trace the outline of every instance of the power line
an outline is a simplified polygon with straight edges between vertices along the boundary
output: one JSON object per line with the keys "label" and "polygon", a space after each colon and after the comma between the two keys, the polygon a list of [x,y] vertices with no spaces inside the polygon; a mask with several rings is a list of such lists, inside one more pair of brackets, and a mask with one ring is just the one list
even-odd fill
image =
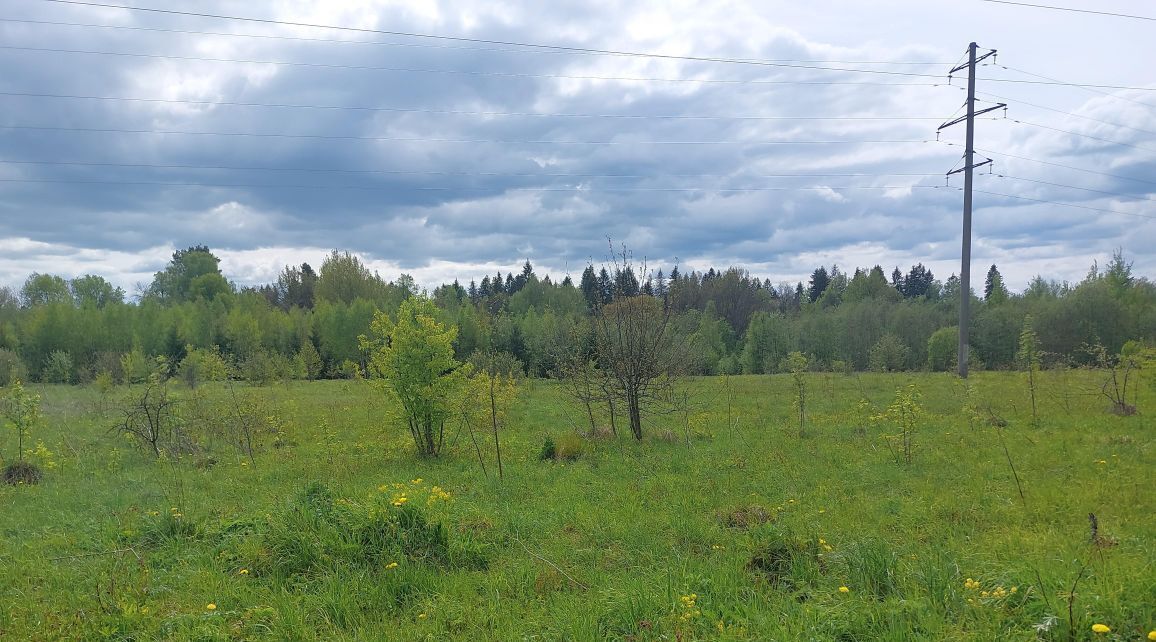
{"label": "power line", "polygon": [[976,189],[975,192],[994,196],[1026,201],[1042,204],[1048,204],[1079,209],[1128,216],[1133,216],[1143,218],[1156,220],[1156,216],[1152,216],[1143,214],[1126,212],[1118,210],[1066,203],[1007,194]]}
{"label": "power line", "polygon": [[[61,26],[198,35],[328,43],[339,44],[414,48],[424,48],[511,53],[527,53],[527,49],[470,47],[428,43],[410,43],[379,41],[356,40],[263,34],[239,33],[168,28],[149,27],[10,18],[0,18],[0,22],[57,26]],[[806,59],[747,59],[735,58],[733,62],[750,64],[769,63],[857,64],[927,66],[944,66],[947,64],[940,61],[903,61]],[[560,54],[567,55],[579,54],[602,55],[586,52],[558,51],[546,49],[532,51],[536,53]]]}
{"label": "power line", "polygon": [[105,128],[18,125],[0,125],[0,129],[34,131],[58,131],[69,132],[147,134],[238,137],[306,139],[355,140],[409,142],[472,143],[566,145],[747,145],[751,146],[770,145],[822,145],[845,144],[894,144],[927,143],[928,139],[918,140],[885,139],[873,140],[794,140],[760,141],[723,140],[707,141],[629,141],[572,141],[538,140],[476,139],[436,138],[430,137],[402,137],[273,133],[192,131],[178,130]]}
{"label": "power line", "polygon": [[[472,70],[432,69],[292,61],[256,60],[128,52],[119,52],[5,45],[0,45],[0,50],[104,56],[241,64],[255,64],[341,70],[458,74],[488,76],[573,79],[666,82],[720,83],[737,84],[766,84],[774,81],[740,79],[709,79],[599,76],[559,74],[541,74],[525,72],[503,72]],[[907,72],[781,63],[764,63],[765,66],[782,68],[869,74],[918,78],[940,79],[941,75]]]}
{"label": "power line", "polygon": [[939,120],[935,117],[869,116],[767,116],[745,115],[732,116],[722,115],[646,115],[591,113],[504,112],[500,111],[445,110],[409,107],[381,107],[226,101],[83,95],[0,91],[0,96],[60,99],[66,99],[196,105],[325,110],[338,110],[401,113],[422,113],[452,115],[530,117],[680,120],[712,120],[761,121],[765,120],[874,121],[890,121]]}
{"label": "power line", "polygon": [[1029,121],[1007,117],[1006,119],[1014,123],[1026,125],[1069,135],[1098,141],[1114,145],[1132,148],[1143,151],[1156,153],[1156,149],[1146,147],[1087,134],[1084,134]]}
{"label": "power line", "polygon": [[[976,150],[984,153],[1056,167],[1091,174],[1111,178],[1130,181],[1152,185],[1156,185],[1156,181],[1125,176],[1097,171],[1079,167],[1013,154],[1001,151],[990,150],[977,148]],[[945,144],[953,146],[958,144],[945,141]]]}
{"label": "power line", "polygon": [[351,32],[483,44],[519,47],[538,50],[549,50],[576,53],[689,61],[764,66],[783,66],[778,63],[756,60],[718,57],[663,54],[536,43],[503,40],[440,35],[412,32],[352,27],[207,13],[154,8],[76,0],[40,0],[60,4],[96,7],[155,13],[288,26],[335,30]]}
{"label": "power line", "polygon": [[1000,100],[1006,101],[1020,105],[1032,107],[1094,122],[1120,128],[1156,135],[1156,131],[1144,129],[1091,117],[1055,108],[985,92],[979,92],[986,96]]}
{"label": "power line", "polygon": [[1156,21],[1156,17],[1151,17],[1103,11],[1073,8],[1023,2],[1008,0],[980,0],[985,2],[1058,11],[1098,15],[1141,20],[1148,21]]}
{"label": "power line", "polygon": [[1049,84],[1059,86],[1067,86],[1084,90],[1088,92],[1131,103],[1151,108],[1156,108],[1156,105],[1118,95],[1098,89],[1093,86],[1069,82],[1059,79],[1000,64],[994,64],[1004,70],[1014,72],[1043,80],[1049,82],[1039,84]]}
{"label": "power line", "polygon": [[723,188],[717,187],[596,187],[580,186],[558,187],[514,187],[468,186],[347,185],[256,183],[219,183],[106,180],[0,178],[0,183],[57,184],[74,184],[97,185],[228,188],[252,188],[326,190],[403,191],[495,191],[568,192],[760,192],[795,191],[929,189],[942,189],[939,185],[846,186],[770,187]]}
{"label": "power line", "polygon": [[799,173],[738,175],[734,174],[610,174],[588,173],[540,173],[466,172],[411,170],[359,169],[313,167],[287,167],[175,164],[137,163],[12,159],[0,159],[0,164],[46,166],[70,166],[142,169],[173,169],[324,173],[438,176],[516,178],[623,178],[634,179],[657,178],[731,178],[754,179],[855,177],[862,178],[905,177],[919,177],[923,178],[938,177],[940,174],[908,173]]}
{"label": "power line", "polygon": [[1123,199],[1156,201],[1156,198],[1149,196],[1140,196],[1126,195],[1108,191],[1082,187],[1022,177],[997,173],[991,174],[1000,178],[1028,182],[1048,186],[1090,192]]}

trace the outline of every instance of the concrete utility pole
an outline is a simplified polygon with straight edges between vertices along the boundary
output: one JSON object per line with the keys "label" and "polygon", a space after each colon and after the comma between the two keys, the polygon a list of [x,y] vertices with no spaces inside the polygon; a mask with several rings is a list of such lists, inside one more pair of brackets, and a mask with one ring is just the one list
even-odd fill
{"label": "concrete utility pole", "polygon": [[964,175],[963,229],[962,236],[961,279],[958,355],[957,359],[959,376],[966,379],[968,375],[968,354],[971,287],[970,283],[973,169],[993,162],[989,159],[974,165],[974,124],[976,116],[1005,107],[1007,105],[1001,104],[975,111],[975,97],[976,69],[977,63],[996,54],[996,50],[990,50],[977,58],[977,45],[973,41],[968,47],[968,62],[955,67],[949,72],[949,76],[965,68],[968,70],[968,83],[966,109],[966,115],[945,123],[939,127],[939,131],[961,122],[966,122],[966,136],[964,162],[964,167],[947,173],[948,176],[962,171]]}

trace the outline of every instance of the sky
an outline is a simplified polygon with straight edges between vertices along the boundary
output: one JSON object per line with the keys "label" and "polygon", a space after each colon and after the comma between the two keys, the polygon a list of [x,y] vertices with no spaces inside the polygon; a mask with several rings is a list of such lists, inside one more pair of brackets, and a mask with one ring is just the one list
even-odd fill
{"label": "sky", "polygon": [[[999,52],[978,69],[977,108],[1008,104],[976,120],[977,162],[991,158],[991,166],[976,170],[973,239],[973,288],[994,262],[1014,292],[1035,276],[1076,282],[1120,247],[1139,275],[1156,275],[1156,77],[1156,21],[1056,11],[977,0],[782,0],[328,1],[136,0],[135,9],[41,0],[0,2],[0,239],[0,284],[18,288],[30,273],[99,274],[132,292],[165,266],[174,250],[205,243],[238,286],[271,282],[287,263],[319,265],[332,248],[354,252],[389,280],[407,272],[425,287],[519,269],[524,260],[557,278],[609,261],[612,246],[655,270],[741,267],[774,283],[804,281],[817,266],[907,268],[922,261],[942,280],[959,271],[963,178],[946,172],[962,166],[964,126],[936,129],[964,112],[966,71],[947,78],[972,41]],[[1125,0],[1055,0],[1061,6],[1136,14],[1149,4]],[[252,20],[170,14],[140,8],[192,11]]]}

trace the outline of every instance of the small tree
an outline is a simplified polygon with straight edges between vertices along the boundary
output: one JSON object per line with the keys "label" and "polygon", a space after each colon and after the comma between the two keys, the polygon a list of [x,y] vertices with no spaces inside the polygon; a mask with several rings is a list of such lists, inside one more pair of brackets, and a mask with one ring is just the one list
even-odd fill
{"label": "small tree", "polygon": [[1017,360],[1020,367],[1026,372],[1032,409],[1033,425],[1038,424],[1037,393],[1037,384],[1036,377],[1040,369],[1040,341],[1034,330],[1031,315],[1026,315],[1018,343]]}
{"label": "small tree", "polygon": [[891,372],[903,370],[906,365],[909,350],[899,337],[890,333],[886,333],[878,340],[869,351],[868,358],[869,369],[878,372]]}
{"label": "small tree", "polygon": [[39,483],[42,473],[34,463],[24,461],[24,443],[32,426],[40,421],[40,396],[27,392],[20,380],[14,380],[3,405],[4,417],[15,427],[17,434],[17,459],[4,467],[3,480],[10,485]]}
{"label": "small tree", "polygon": [[488,351],[475,354],[470,360],[473,367],[473,371],[465,418],[472,432],[472,418],[480,411],[490,425],[494,441],[496,460],[500,480],[504,477],[503,465],[501,455],[500,430],[504,425],[510,409],[518,396],[518,377],[522,371],[522,364],[510,353]]}
{"label": "small tree", "polygon": [[27,391],[18,378],[12,383],[4,405],[4,417],[12,424],[17,434],[17,461],[23,461],[24,455],[24,443],[34,425],[39,422],[41,416],[40,409],[41,400],[39,395]]}
{"label": "small tree", "polygon": [[158,374],[154,373],[142,390],[128,392],[121,406],[122,420],[114,429],[135,439],[141,447],[149,450],[159,459],[164,451],[183,451],[192,445],[185,440],[176,411],[177,401],[169,396],[168,384]]}
{"label": "small tree", "polygon": [[[890,423],[900,431],[897,435],[885,436],[888,445],[897,462],[901,462],[908,466],[912,463],[913,455],[913,436],[923,412],[922,408],[919,403],[921,396],[915,384],[909,384],[905,389],[901,388],[897,389],[894,400],[881,415],[875,419]],[[894,440],[899,440],[898,449],[892,446]]]}
{"label": "small tree", "polygon": [[373,340],[363,335],[358,338],[363,350],[368,351],[370,373],[381,380],[381,385],[401,406],[407,426],[419,453],[424,456],[435,457],[440,453],[444,440],[444,430],[464,390],[470,367],[455,360],[453,345],[457,332],[457,327],[448,326],[437,319],[438,310],[428,298],[417,296],[405,300],[398,309],[396,322],[384,313],[376,312],[370,327]]}
{"label": "small tree", "polygon": [[71,355],[64,351],[57,350],[50,353],[41,375],[41,380],[46,383],[68,384],[72,383],[74,371],[74,364]]}
{"label": "small tree", "polygon": [[799,435],[802,439],[805,435],[806,404],[807,392],[805,373],[808,367],[808,358],[799,351],[793,351],[785,358],[785,367],[791,374],[795,389],[794,406],[798,412],[799,422]]}

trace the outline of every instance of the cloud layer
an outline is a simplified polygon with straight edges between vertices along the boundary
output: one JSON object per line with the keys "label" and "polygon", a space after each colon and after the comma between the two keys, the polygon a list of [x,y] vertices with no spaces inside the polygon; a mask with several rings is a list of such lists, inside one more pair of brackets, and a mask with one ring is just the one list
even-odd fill
{"label": "cloud layer", "polygon": [[[960,161],[962,126],[936,140],[935,130],[964,100],[959,81],[942,80],[977,26],[972,17],[951,22],[911,1],[823,14],[825,1],[805,10],[796,3],[686,2],[424,3],[347,0],[322,3],[289,1],[249,8],[222,1],[197,3],[197,11],[376,30],[461,36],[493,43],[410,37],[33,2],[6,9],[0,24],[0,103],[0,283],[16,285],[30,272],[101,273],[129,288],[162,267],[172,249],[205,242],[217,251],[228,274],[242,284],[268,281],[285,263],[318,262],[331,247],[358,251],[387,276],[404,270],[429,285],[515,267],[528,257],[543,271],[578,273],[587,261],[606,258],[609,237],[655,265],[744,266],[775,281],[801,279],[820,263],[854,266],[926,263],[942,278],[958,269],[960,177],[946,185],[942,173]],[[1145,250],[1156,240],[1152,197],[1156,164],[1156,97],[1149,91],[1061,87],[999,81],[1040,79],[1011,69],[986,67],[980,98],[1009,102],[1009,119],[980,121],[977,147],[996,161],[993,174],[977,176],[975,265],[997,262],[1014,288],[1035,274],[1078,280],[1092,260],[1121,245],[1147,274],[1156,266]],[[777,66],[602,55],[514,46],[511,41],[689,56],[788,61]],[[1081,81],[1147,87],[1152,79],[1142,64],[1117,65],[1110,74],[1091,64],[1071,70]],[[1133,33],[1117,23],[1078,24],[1053,21],[1057,32],[1102,28],[1104,37]],[[1056,45],[1046,33],[1017,43],[1028,61]],[[995,40],[1027,16],[1004,11],[1005,26],[988,30]],[[866,28],[854,35],[855,11]]]}

